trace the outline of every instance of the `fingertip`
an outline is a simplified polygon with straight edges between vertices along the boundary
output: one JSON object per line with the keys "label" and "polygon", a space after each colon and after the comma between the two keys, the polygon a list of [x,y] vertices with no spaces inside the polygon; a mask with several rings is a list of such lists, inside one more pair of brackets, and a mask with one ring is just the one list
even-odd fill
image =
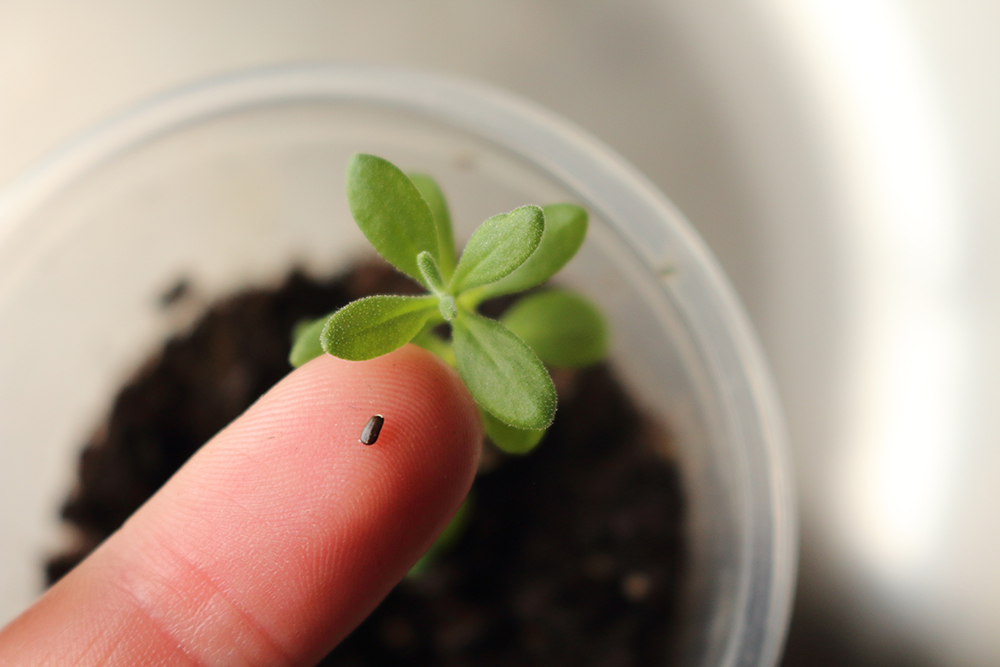
{"label": "fingertip", "polygon": [[[46,656],[72,655],[82,643],[108,664],[117,664],[107,656],[121,656],[120,664],[136,663],[143,656],[175,654],[193,662],[307,664],[318,659],[362,620],[426,550],[463,500],[475,475],[482,435],[476,407],[456,372],[426,350],[411,345],[369,362],[348,362],[324,355],[295,370],[195,455],[126,525],[47,595],[41,605],[4,638],[15,645],[44,648]],[[359,438],[366,422],[376,413],[385,419],[375,444],[362,444]],[[52,624],[72,619],[72,630],[54,634]]]}
{"label": "fingertip", "polygon": [[[283,384],[280,394],[266,397],[255,413],[239,421],[240,434],[235,432],[226,440],[232,445],[244,432],[251,439],[278,426],[285,434],[320,429],[329,431],[331,450],[349,452],[362,465],[376,460],[385,475],[396,476],[395,483],[406,483],[407,478],[420,479],[433,478],[442,484],[458,480],[464,498],[478,465],[482,440],[482,426],[475,403],[456,371],[430,352],[414,345],[407,345],[392,353],[366,362],[352,362],[325,355],[312,361],[293,373]],[[381,417],[382,425],[377,439],[365,447],[360,439],[368,422],[375,416]]]}
{"label": "fingertip", "polygon": [[[295,371],[295,385],[283,387],[288,402],[302,400],[308,395],[325,399],[323,409],[356,411],[363,425],[371,415],[385,413],[385,426],[392,425],[448,435],[451,443],[459,448],[450,454],[466,459],[474,466],[478,461],[482,432],[482,427],[474,401],[456,371],[431,352],[410,343],[392,353],[364,362],[346,361],[324,354]],[[345,382],[355,386],[346,397],[341,390]]]}

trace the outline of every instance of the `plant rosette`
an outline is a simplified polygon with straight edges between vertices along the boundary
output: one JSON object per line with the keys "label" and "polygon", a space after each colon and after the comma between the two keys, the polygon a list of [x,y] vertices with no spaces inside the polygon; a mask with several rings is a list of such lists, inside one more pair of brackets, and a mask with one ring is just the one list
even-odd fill
{"label": "plant rosette", "polygon": [[[434,180],[425,174],[407,174],[383,158],[361,153],[352,157],[347,170],[347,198],[354,220],[377,252],[396,269],[420,283],[428,292],[423,296],[377,295],[358,299],[331,314],[298,326],[290,356],[292,366],[299,366],[324,353],[359,362],[387,354],[411,341],[431,351],[455,367],[479,407],[486,435],[499,448],[509,454],[525,454],[537,446],[555,417],[557,393],[546,366],[577,369],[602,361],[607,351],[607,328],[599,311],[586,298],[566,290],[548,289],[524,296],[497,321],[483,316],[476,310],[485,300],[537,288],[556,274],[578,251],[586,236],[588,217],[584,209],[571,203],[521,207],[489,218],[476,229],[460,255],[456,252],[450,216],[444,195]],[[450,338],[442,337],[437,331],[443,326],[450,328]]]}

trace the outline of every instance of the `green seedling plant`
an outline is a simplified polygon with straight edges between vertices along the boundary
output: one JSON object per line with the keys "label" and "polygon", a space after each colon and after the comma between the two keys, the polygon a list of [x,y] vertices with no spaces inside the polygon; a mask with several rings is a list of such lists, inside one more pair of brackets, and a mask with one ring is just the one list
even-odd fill
{"label": "green seedling plant", "polygon": [[[524,454],[536,447],[555,418],[557,395],[547,367],[576,369],[596,363],[607,354],[607,328],[599,311],[583,296],[561,289],[547,289],[523,295],[498,321],[481,315],[477,310],[486,299],[530,290],[548,281],[577,253],[587,233],[587,210],[572,204],[521,207],[489,218],[475,230],[460,255],[456,252],[450,215],[443,193],[435,181],[425,174],[407,174],[383,158],[360,153],[351,158],[347,171],[347,201],[356,223],[378,253],[394,267],[422,285],[428,292],[423,296],[378,295],[358,299],[331,314],[297,327],[290,357],[293,366],[299,366],[325,352],[343,359],[361,361],[387,354],[411,341],[437,354],[456,369],[479,407],[486,435],[500,449],[509,454]],[[450,328],[450,337],[442,337],[437,331],[445,322]]]}

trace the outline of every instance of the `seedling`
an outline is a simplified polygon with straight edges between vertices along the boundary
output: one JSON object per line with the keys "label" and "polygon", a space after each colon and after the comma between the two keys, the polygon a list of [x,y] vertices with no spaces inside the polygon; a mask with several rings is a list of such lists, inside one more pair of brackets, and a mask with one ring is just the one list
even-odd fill
{"label": "seedling", "polygon": [[[483,316],[476,310],[486,299],[516,293],[541,285],[555,274],[576,254],[586,236],[588,217],[584,208],[570,204],[526,206],[489,218],[475,230],[460,256],[456,253],[450,217],[443,193],[432,178],[423,174],[408,175],[383,158],[359,153],[351,158],[347,172],[347,200],[356,223],[380,255],[401,272],[419,282],[429,293],[421,296],[380,295],[363,298],[297,329],[290,360],[296,367],[325,352],[347,360],[365,360],[384,355],[411,341],[428,349],[455,367],[479,407],[486,434],[498,448],[512,454],[523,454],[535,448],[552,422],[556,411],[556,392],[546,367],[580,368],[600,361],[606,353],[607,333],[602,316],[588,300],[569,291],[553,289],[525,295],[497,321]],[[439,336],[435,330],[446,322],[450,327],[450,340]]]}

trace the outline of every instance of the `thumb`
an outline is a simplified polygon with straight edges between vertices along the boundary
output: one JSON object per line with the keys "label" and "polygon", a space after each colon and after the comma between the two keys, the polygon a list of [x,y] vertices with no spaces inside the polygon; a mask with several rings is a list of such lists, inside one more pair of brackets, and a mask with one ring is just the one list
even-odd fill
{"label": "thumb", "polygon": [[[458,507],[471,485],[479,455],[480,427],[475,406],[454,371],[415,345],[368,362],[347,362],[324,355],[293,372],[204,447],[114,535],[0,634],[0,663],[7,665],[138,665],[157,664],[228,665],[312,665],[352,630],[407,572]],[[384,425],[375,445],[363,446],[358,437],[373,414],[384,415]]]}

